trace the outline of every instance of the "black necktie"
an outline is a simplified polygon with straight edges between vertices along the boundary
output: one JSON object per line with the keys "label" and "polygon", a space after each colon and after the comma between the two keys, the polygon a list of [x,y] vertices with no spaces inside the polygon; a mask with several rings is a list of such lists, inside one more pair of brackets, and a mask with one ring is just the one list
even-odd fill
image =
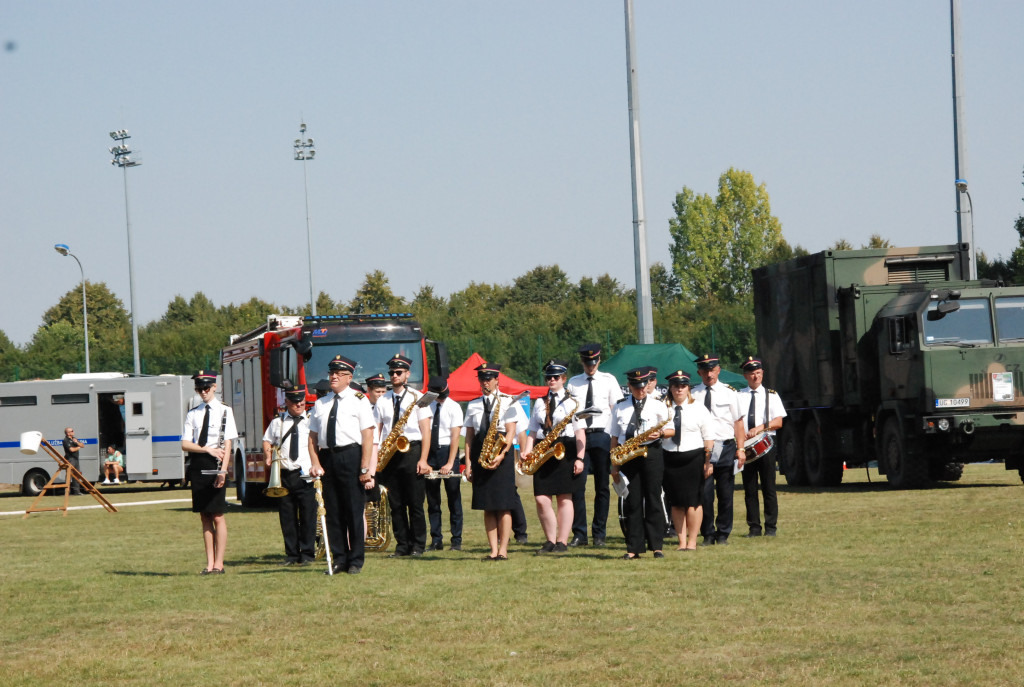
{"label": "black necktie", "polygon": [[327,447],[332,448],[337,445],[336,432],[336,421],[337,419],[339,398],[336,394],[332,406],[328,419],[328,424],[326,437]]}
{"label": "black necktie", "polygon": [[553,424],[553,414],[556,403],[554,393],[549,393],[546,399],[546,404],[547,408],[545,420],[542,428],[547,432],[550,430]]}
{"label": "black necktie", "polygon": [[[587,376],[588,382],[587,392],[585,400],[585,407],[587,408],[592,407],[594,403],[592,381],[593,383],[593,376]],[[593,420],[593,416],[588,416],[586,419],[586,424],[588,428],[592,426]]]}
{"label": "black necktie", "polygon": [[705,391],[704,404],[706,408],[710,411],[712,407],[711,400],[711,386],[707,386]]}
{"label": "black necktie", "polygon": [[205,447],[208,439],[208,428],[210,420],[210,407],[207,403],[202,425],[197,444],[201,447]]}
{"label": "black necktie", "polygon": [[298,431],[298,427],[301,417],[292,416],[293,425],[290,439],[289,458],[293,461],[297,460],[299,456]]}
{"label": "black necktie", "polygon": [[756,424],[756,417],[755,413],[756,401],[756,390],[752,390],[750,396],[751,396],[749,409],[747,419],[747,429],[753,429]]}
{"label": "black necktie", "polygon": [[635,437],[641,421],[641,414],[643,410],[646,398],[642,400],[638,400],[634,397],[632,401],[634,412],[632,417],[627,427],[626,434],[627,439]]}
{"label": "black necktie", "polygon": [[402,396],[395,395],[393,400],[394,402],[394,415],[392,425],[393,427],[400,417],[401,413],[401,406]]}
{"label": "black necktie", "polygon": [[674,423],[675,435],[674,440],[678,448],[680,446],[681,430],[681,412],[682,408],[679,404],[675,406]]}
{"label": "black necktie", "polygon": [[439,427],[441,403],[437,402],[435,406],[431,432],[431,446],[430,451],[435,454],[439,447]]}
{"label": "black necktie", "polygon": [[492,409],[492,405],[489,397],[485,396],[483,399],[483,406],[484,410],[483,417],[483,421],[481,427],[481,433],[485,434],[489,431]]}

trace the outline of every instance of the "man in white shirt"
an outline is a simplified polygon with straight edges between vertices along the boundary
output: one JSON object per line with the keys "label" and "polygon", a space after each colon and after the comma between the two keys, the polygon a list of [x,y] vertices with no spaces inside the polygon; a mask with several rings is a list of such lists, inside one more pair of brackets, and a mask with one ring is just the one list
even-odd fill
{"label": "man in white shirt", "polygon": [[450,476],[425,481],[431,539],[430,550],[443,550],[443,533],[441,513],[441,489],[443,485],[448,506],[450,529],[450,550],[461,551],[463,523],[463,512],[461,499],[459,441],[464,419],[462,410],[458,403],[449,398],[449,389],[446,377],[432,376],[428,384],[428,390],[438,394],[438,398],[429,406],[432,413],[431,440],[428,462],[432,472]]}
{"label": "man in white shirt", "polygon": [[[692,392],[695,402],[702,403],[712,415],[713,436],[715,443],[711,459],[713,467],[712,477],[705,479],[703,514],[701,533],[703,537],[702,546],[727,544],[733,524],[734,463],[742,469],[745,459],[743,452],[737,452],[737,445],[742,446],[744,434],[742,419],[739,409],[739,391],[718,379],[720,370],[718,355],[706,352],[695,360],[703,383],[693,388]],[[716,494],[718,501],[718,512],[716,517],[714,505]]]}
{"label": "man in white shirt", "polygon": [[[746,451],[747,462],[742,473],[746,511],[746,518],[749,531],[746,537],[757,537],[762,535],[758,491],[762,491],[764,498],[764,536],[776,536],[778,515],[778,503],[776,489],[776,453],[774,445],[758,459],[753,454],[753,449]],[[763,365],[761,360],[751,356],[740,366],[749,387],[740,392],[740,410],[743,418],[744,438],[750,440],[765,434],[773,436],[782,425],[783,419],[787,414],[781,400],[776,392],[763,386]]]}
{"label": "man in white shirt", "polygon": [[277,498],[286,559],[283,565],[310,565],[315,559],[316,504],[314,488],[309,478],[312,465],[309,455],[309,421],[306,411],[306,386],[301,386],[285,392],[286,412],[271,421],[263,437],[262,446],[267,469],[271,468],[275,447],[280,461],[281,485],[287,490],[287,494]]}
{"label": "man in white shirt", "polygon": [[[609,456],[610,438],[608,431],[611,421],[611,410],[624,395],[614,374],[599,371],[602,349],[600,343],[585,343],[578,350],[584,372],[569,379],[567,389],[580,403],[580,410],[589,407],[595,407],[602,411],[600,415],[589,417],[584,420],[586,440],[584,475],[593,473],[595,494],[591,532],[594,547],[604,547],[606,538],[606,525],[610,501],[609,480],[611,465]],[[568,546],[586,545],[588,541],[586,498],[586,478],[580,481],[581,487],[573,495],[574,520],[572,528],[573,536]]]}

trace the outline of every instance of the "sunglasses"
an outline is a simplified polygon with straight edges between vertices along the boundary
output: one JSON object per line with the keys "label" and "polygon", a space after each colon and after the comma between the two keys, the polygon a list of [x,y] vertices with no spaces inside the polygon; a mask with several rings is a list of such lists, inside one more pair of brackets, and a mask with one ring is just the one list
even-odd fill
{"label": "sunglasses", "polygon": [[560,374],[545,374],[545,379],[550,381],[551,380],[559,379],[562,375]]}
{"label": "sunglasses", "polygon": [[401,369],[397,369],[395,370],[390,370],[388,373],[389,376],[393,376],[402,374],[409,371]]}
{"label": "sunglasses", "polygon": [[196,386],[194,391],[201,393],[208,391],[213,388],[211,387],[213,386]]}

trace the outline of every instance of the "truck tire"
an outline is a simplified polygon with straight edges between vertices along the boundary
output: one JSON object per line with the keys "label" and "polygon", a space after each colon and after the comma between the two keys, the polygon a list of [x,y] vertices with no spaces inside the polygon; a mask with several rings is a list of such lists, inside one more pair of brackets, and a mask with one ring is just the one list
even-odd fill
{"label": "truck tire", "polygon": [[927,483],[928,469],[927,464],[922,456],[907,453],[897,417],[889,417],[885,423],[882,436],[881,449],[879,459],[885,464],[887,481],[898,489],[914,489],[923,487]]}
{"label": "truck tire", "polygon": [[821,487],[829,487],[841,485],[843,475],[842,462],[825,452],[821,429],[817,422],[812,421],[807,424],[804,432],[803,443],[803,455],[807,478],[812,486]]}
{"label": "truck tire", "polygon": [[933,481],[958,481],[961,479],[964,467],[963,463],[952,461],[942,463],[938,462],[933,462],[929,463],[929,479]]}
{"label": "truck tire", "polygon": [[779,433],[779,442],[778,457],[780,469],[786,479],[787,484],[791,486],[805,486],[809,483],[800,444],[799,433],[799,425],[791,424],[783,427]]}
{"label": "truck tire", "polygon": [[36,496],[40,494],[49,479],[49,475],[42,469],[37,468],[28,471],[24,476],[22,486],[22,494],[26,496]]}

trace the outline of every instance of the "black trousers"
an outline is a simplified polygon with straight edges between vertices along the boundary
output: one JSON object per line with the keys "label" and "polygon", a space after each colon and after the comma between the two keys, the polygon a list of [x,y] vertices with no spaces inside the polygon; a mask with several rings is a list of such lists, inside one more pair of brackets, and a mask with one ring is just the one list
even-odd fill
{"label": "black trousers", "polygon": [[[595,493],[593,519],[591,525],[592,536],[596,539],[605,539],[610,500],[609,478],[611,469],[610,456],[610,435],[604,432],[594,432],[586,434],[586,448],[584,456],[584,475],[593,474]],[[574,510],[574,518],[572,528],[573,535],[583,541],[587,541],[586,479],[580,481],[580,488],[572,494]]]}
{"label": "black trousers", "polygon": [[512,520],[512,529],[514,537],[523,537],[527,536],[527,523],[525,513],[520,496],[518,492],[518,488],[516,488],[514,493],[515,505],[510,511]]}
{"label": "black trousers", "polygon": [[424,552],[426,545],[426,522],[424,510],[424,502],[426,493],[425,480],[422,476],[416,474],[416,465],[420,457],[421,449],[421,441],[412,441],[407,452],[394,454],[385,473],[385,485],[388,489],[393,531],[396,541],[396,555],[407,555],[415,551]]}
{"label": "black trousers", "polygon": [[288,489],[288,494],[278,499],[280,524],[283,536],[286,559],[295,562],[313,561],[315,557],[316,505],[314,488],[312,483],[303,479],[299,470],[282,470],[282,485]]}
{"label": "black trousers", "polygon": [[365,559],[365,537],[363,519],[366,499],[364,486],[358,481],[361,464],[361,446],[353,444],[340,449],[320,449],[320,462],[325,472],[322,481],[323,496],[325,504],[328,537],[334,565],[344,568],[362,566]]}
{"label": "black trousers", "polygon": [[[703,518],[701,526],[701,534],[704,538],[720,541],[726,541],[731,533],[733,522],[733,497],[735,477],[733,471],[736,454],[735,440],[729,440],[724,445],[718,461],[713,464],[712,476],[704,481],[703,506]],[[717,494],[719,512],[715,515],[715,500]]]}
{"label": "black trousers", "polygon": [[[73,495],[80,495],[83,493],[81,484],[76,480],[74,480],[70,474],[66,474],[66,480],[71,484],[70,493]],[[79,458],[77,452],[65,457],[66,459],[80,474],[81,472]]]}
{"label": "black trousers", "polygon": [[635,458],[621,467],[619,472],[629,478],[628,494],[623,505],[626,528],[626,546],[629,553],[639,554],[648,550],[657,551],[662,549],[665,530],[665,523],[661,497],[664,466],[661,446],[649,445],[647,457]]}
{"label": "black trousers", "polygon": [[746,464],[741,474],[744,491],[746,511],[746,519],[750,532],[761,534],[761,527],[758,490],[763,493],[764,501],[764,531],[770,533],[775,533],[777,528],[778,512],[778,503],[776,489],[776,451],[774,446],[769,452],[755,462]]}
{"label": "black trousers", "polygon": [[[424,480],[431,539],[432,544],[443,544],[443,536],[441,512],[441,490],[443,484],[448,506],[451,540],[451,544],[458,545],[462,544],[463,514],[461,495],[461,478],[446,478],[434,480]],[[446,444],[428,454],[428,463],[432,470],[438,470],[447,463],[450,447]],[[453,472],[458,473],[459,464],[457,460],[453,465]]]}

